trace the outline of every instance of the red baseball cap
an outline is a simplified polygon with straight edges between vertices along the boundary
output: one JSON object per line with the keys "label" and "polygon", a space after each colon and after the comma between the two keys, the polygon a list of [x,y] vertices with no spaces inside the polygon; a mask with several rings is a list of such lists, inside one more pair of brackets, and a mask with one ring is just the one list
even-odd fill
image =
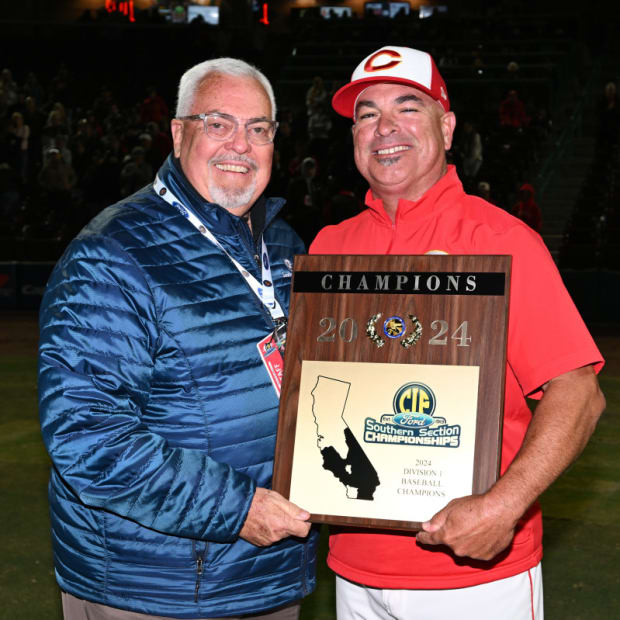
{"label": "red baseball cap", "polygon": [[352,74],[351,81],[336,92],[332,99],[332,105],[335,111],[345,117],[354,118],[356,99],[362,91],[374,83],[390,82],[408,85],[412,86],[427,94],[440,103],[446,112],[450,109],[449,99],[446,86],[431,55],[425,52],[410,48],[394,46],[385,46],[366,57],[357,67]]}

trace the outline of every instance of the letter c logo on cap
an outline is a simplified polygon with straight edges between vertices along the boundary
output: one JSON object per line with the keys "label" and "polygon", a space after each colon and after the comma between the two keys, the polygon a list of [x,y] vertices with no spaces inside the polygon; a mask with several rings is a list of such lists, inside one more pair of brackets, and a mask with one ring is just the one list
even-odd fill
{"label": "letter c logo on cap", "polygon": [[[402,62],[401,55],[396,51],[387,49],[389,50],[381,50],[373,54],[366,62],[364,66],[364,72],[370,72],[381,71],[393,68]],[[373,64],[376,59],[383,55],[387,55],[398,60],[392,60],[384,64],[377,66]]]}

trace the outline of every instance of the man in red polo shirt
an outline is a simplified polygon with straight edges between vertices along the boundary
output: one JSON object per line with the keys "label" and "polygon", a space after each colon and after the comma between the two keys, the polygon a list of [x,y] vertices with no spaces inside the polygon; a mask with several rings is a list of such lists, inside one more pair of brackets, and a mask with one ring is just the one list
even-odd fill
{"label": "man in red polo shirt", "polygon": [[[361,61],[348,84],[335,93],[331,104],[340,115],[353,118],[355,164],[370,185],[364,211],[342,223],[322,229],[310,247],[312,254],[510,254],[512,259],[501,477],[487,493],[455,499],[426,522],[416,537],[402,533],[332,529],[328,564],[337,574],[337,607],[339,620],[362,618],[438,620],[451,617],[481,620],[529,620],[542,618],[542,517],[536,499],[583,450],[605,405],[596,376],[604,362],[565,288],[541,237],[519,220],[478,197],[465,194],[454,167],[447,164],[445,153],[450,147],[456,120],[450,109],[447,88],[429,54],[409,48],[387,46]],[[525,397],[540,399],[532,417]]]}

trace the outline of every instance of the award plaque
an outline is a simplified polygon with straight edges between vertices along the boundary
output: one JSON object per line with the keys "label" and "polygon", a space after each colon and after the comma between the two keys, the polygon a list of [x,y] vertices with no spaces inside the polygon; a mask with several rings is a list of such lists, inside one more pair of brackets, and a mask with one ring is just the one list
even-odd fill
{"label": "award plaque", "polygon": [[497,479],[500,464],[511,256],[416,255],[412,256],[364,256],[314,255],[295,258],[272,488],[311,513],[312,522],[392,529],[415,530],[453,499],[486,491]]}

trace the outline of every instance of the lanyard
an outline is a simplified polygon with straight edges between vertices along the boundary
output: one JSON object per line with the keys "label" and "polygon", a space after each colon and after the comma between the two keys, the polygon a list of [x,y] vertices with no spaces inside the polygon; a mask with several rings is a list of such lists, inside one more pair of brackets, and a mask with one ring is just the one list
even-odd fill
{"label": "lanyard", "polygon": [[185,218],[204,236],[220,249],[230,260],[249,285],[254,293],[268,310],[277,326],[283,323],[286,324],[284,312],[275,297],[274,288],[269,259],[263,236],[261,234],[261,276],[262,284],[235,259],[230,255],[213,234],[200,220],[193,211],[183,204],[161,180],[156,176],[153,186],[155,192],[173,207],[180,211]]}

